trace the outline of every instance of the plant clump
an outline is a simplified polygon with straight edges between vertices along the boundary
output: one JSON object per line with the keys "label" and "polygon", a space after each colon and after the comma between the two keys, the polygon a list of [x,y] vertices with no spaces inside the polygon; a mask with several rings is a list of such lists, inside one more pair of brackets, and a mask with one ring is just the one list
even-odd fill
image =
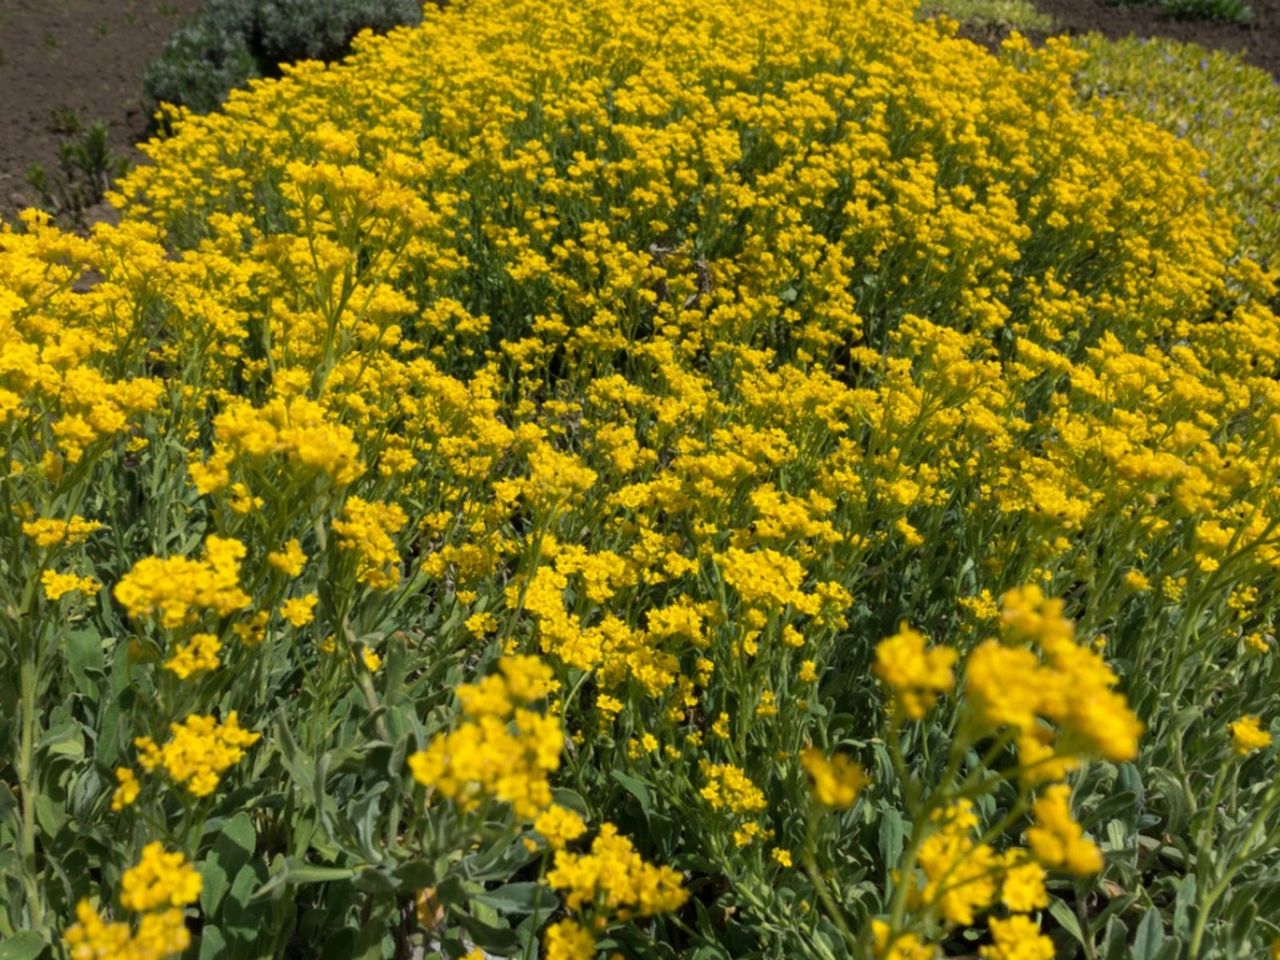
{"label": "plant clump", "polygon": [[[0,234],[0,422],[9,455],[0,488],[0,730],[13,746],[1,756],[2,922],[34,944],[149,943],[153,955],[296,956],[800,957],[1083,956],[1258,956],[1280,932],[1280,788],[1271,736],[1280,712],[1273,584],[1279,564],[1280,330],[1273,279],[1240,248],[1191,147],[1108,99],[1081,107],[1073,82],[1085,56],[1064,39],[1036,48],[1015,34],[996,58],[899,0],[539,0],[472,0],[380,38],[364,34],[341,65],[306,61],[233,93],[217,112],[172,111],[174,130],[116,188],[121,221],[76,237],[34,211]],[[130,920],[140,888],[169,902]],[[139,882],[136,863],[175,882]]]}

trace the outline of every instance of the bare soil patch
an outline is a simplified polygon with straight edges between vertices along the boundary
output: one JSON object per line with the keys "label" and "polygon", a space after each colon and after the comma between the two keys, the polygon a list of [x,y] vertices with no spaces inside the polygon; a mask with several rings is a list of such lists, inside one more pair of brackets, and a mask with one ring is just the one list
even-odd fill
{"label": "bare soil patch", "polygon": [[107,125],[113,149],[135,161],[139,156],[132,146],[147,130],[149,115],[142,89],[142,67],[159,53],[175,25],[200,10],[200,0],[0,0],[0,217],[8,217],[35,199],[26,182],[26,171],[33,162],[56,168],[60,136],[50,119],[55,108],[73,110],[86,125],[98,119]]}
{"label": "bare soil patch", "polygon": [[1063,32],[1078,33],[1095,30],[1111,38],[1133,35],[1141,37],[1162,36],[1211,48],[1240,53],[1245,61],[1280,75],[1280,0],[1247,0],[1253,11],[1252,19],[1240,24],[1209,20],[1176,19],[1167,15],[1156,5],[1116,5],[1105,0],[1036,0],[1037,6],[1057,19]]}
{"label": "bare soil patch", "polygon": [[[1210,49],[1239,53],[1246,62],[1270,71],[1275,76],[1280,77],[1280,0],[1248,0],[1253,12],[1251,19],[1241,24],[1202,19],[1180,19],[1170,16],[1157,4],[1122,5],[1106,0],[1035,0],[1036,7],[1055,18],[1059,27],[1053,32],[1075,35],[1096,31],[1112,39],[1134,36],[1144,38],[1165,37],[1184,42],[1193,42]],[[1008,33],[1009,29],[990,25],[969,24],[962,28],[961,34],[994,49]],[[1047,34],[1034,36],[1041,41]]]}

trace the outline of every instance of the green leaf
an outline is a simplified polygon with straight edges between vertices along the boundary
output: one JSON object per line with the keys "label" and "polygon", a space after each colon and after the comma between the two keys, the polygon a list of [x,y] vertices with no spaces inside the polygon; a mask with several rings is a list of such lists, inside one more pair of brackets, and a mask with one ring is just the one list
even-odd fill
{"label": "green leaf", "polygon": [[215,840],[209,855],[201,866],[201,873],[204,881],[200,899],[202,909],[210,916],[216,915],[223,898],[230,888],[231,878],[236,877],[253,855],[256,845],[256,837],[251,819],[246,812],[240,812],[225,824]]}
{"label": "green leaf", "polygon": [[556,895],[544,884],[533,882],[519,882],[508,884],[490,891],[474,894],[471,898],[473,902],[488,906],[501,913],[513,913],[526,914],[531,913],[536,909],[545,909],[556,902]]}
{"label": "green leaf", "polygon": [[490,925],[462,911],[456,911],[451,915],[467,932],[476,945],[486,950],[501,954],[510,954],[518,945],[518,939],[515,933],[508,928]]}
{"label": "green leaf", "polygon": [[412,891],[419,890],[432,885],[436,876],[435,871],[430,862],[423,859],[412,859],[399,864],[394,871],[394,876],[402,888]]}
{"label": "green leaf", "polygon": [[647,784],[637,778],[622,772],[616,768],[611,771],[611,776],[631,794],[640,803],[642,811],[647,818],[653,809],[653,798]]}
{"label": "green leaf", "polygon": [[203,928],[200,937],[199,960],[222,960],[227,955],[228,949],[226,939],[218,927],[206,924]]}
{"label": "green leaf", "polygon": [[0,942],[0,960],[34,960],[44,952],[47,946],[45,939],[39,932],[31,930],[24,930]]}
{"label": "green leaf", "polygon": [[253,895],[255,899],[259,899],[281,886],[288,884],[296,885],[345,881],[354,877],[356,873],[354,869],[311,865],[304,861],[288,860],[281,871],[275,874]]}
{"label": "green leaf", "polygon": [[1119,916],[1113,916],[1107,922],[1104,939],[1105,949],[1102,955],[1107,960],[1122,960],[1126,955],[1128,936],[1128,929]]}
{"label": "green leaf", "polygon": [[270,914],[268,901],[255,898],[255,892],[268,881],[266,867],[261,861],[251,861],[239,870],[226,897],[221,913],[221,927],[230,946],[226,958],[256,958],[270,955],[271,937],[267,936]]}
{"label": "green leaf", "polygon": [[350,960],[355,952],[358,935],[354,929],[348,927],[340,930],[326,941],[321,960]]}
{"label": "green leaf", "polygon": [[879,848],[886,872],[899,862],[904,845],[905,832],[903,819],[900,813],[893,807],[888,807],[881,811],[879,830]]}
{"label": "green leaf", "polygon": [[1192,873],[1181,878],[1177,885],[1172,920],[1172,929],[1174,934],[1181,937],[1188,937],[1191,930],[1190,911],[1195,902],[1197,889],[1196,878]]}
{"label": "green leaf", "polygon": [[1067,904],[1058,898],[1052,898],[1048,909],[1050,914],[1060,925],[1066,931],[1083,947],[1085,943],[1085,937],[1077,917]]}
{"label": "green leaf", "polygon": [[1165,940],[1162,921],[1159,910],[1153,907],[1146,912],[1136,931],[1132,954],[1133,960],[1154,960],[1160,952]]}
{"label": "green leaf", "polygon": [[104,640],[96,630],[88,629],[74,629],[66,632],[63,649],[69,671],[78,692],[96,703],[102,690],[99,681],[90,675],[105,677]]}

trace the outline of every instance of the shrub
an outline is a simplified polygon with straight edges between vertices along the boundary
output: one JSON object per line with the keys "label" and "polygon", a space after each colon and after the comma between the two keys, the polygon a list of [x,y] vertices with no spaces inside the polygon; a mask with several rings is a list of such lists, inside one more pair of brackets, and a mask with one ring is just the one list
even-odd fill
{"label": "shrub", "polygon": [[1119,100],[1130,110],[1193,144],[1201,153],[1199,162],[1222,202],[1237,220],[1236,229],[1246,253],[1264,262],[1280,266],[1280,87],[1268,72],[1245,64],[1236,55],[1164,39],[1110,41],[1094,33],[1078,41],[1089,57],[1081,69],[1079,84],[1082,96]]}
{"label": "shrub", "polygon": [[86,954],[370,957],[735,957],[1260,956],[1279,931],[1276,649],[1280,322],[1264,304],[1276,291],[1222,223],[1192,147],[1106,101],[1080,109],[1071,82],[1082,56],[1064,39],[1035,50],[1015,36],[998,60],[894,0],[472,1],[385,37],[365,36],[341,66],[306,62],[230,95],[222,112],[176,115],[175,132],[118,186],[122,221],[77,238],[29,213],[25,232],[0,232],[0,412],[8,453],[0,521],[0,728],[5,736],[0,910],[29,954],[61,939]]}
{"label": "shrub", "polygon": [[1240,23],[1249,20],[1252,16],[1252,10],[1244,0],[1161,0],[1165,10],[1174,17],[1194,19],[1212,19]]}
{"label": "shrub", "polygon": [[157,102],[180,104],[201,112],[213,109],[235,88],[256,77],[278,75],[278,64],[302,59],[335,60],[347,54],[352,38],[362,29],[387,30],[394,26],[415,23],[422,17],[419,0],[208,0],[200,18],[173,31],[162,55],[146,67],[143,80],[148,94]]}
{"label": "shrub", "polygon": [[944,14],[953,18],[964,24],[977,24],[985,26],[1005,27],[1042,33],[1051,31],[1055,25],[1052,17],[1039,11],[1031,0],[928,0],[921,4],[921,12],[927,15]]}

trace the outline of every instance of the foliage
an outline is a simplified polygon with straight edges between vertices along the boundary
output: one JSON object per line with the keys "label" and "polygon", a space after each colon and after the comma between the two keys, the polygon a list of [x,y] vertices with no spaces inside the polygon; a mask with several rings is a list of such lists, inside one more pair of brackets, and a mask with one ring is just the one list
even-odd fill
{"label": "foliage", "polygon": [[380,38],[365,35],[341,66],[306,62],[230,96],[222,112],[172,111],[175,132],[117,186],[122,220],[79,238],[34,212],[0,236],[0,422],[9,452],[0,490],[0,739],[0,931],[10,955],[254,957],[688,957],[1229,957],[1263,955],[1280,928],[1280,789],[1273,738],[1280,707],[1274,580],[1279,563],[1280,320],[1266,306],[1276,287],[1240,250],[1188,145],[1103,99],[1081,108],[1071,82],[1083,58],[1065,39],[1036,50],[1016,35],[997,59],[897,0],[472,1]]}
{"label": "foliage", "polygon": [[1165,10],[1174,17],[1197,19],[1212,19],[1238,23],[1244,22],[1252,18],[1252,8],[1243,0],[1161,0]]}
{"label": "foliage", "polygon": [[1089,57],[1080,71],[1079,84],[1083,97],[1115,98],[1129,109],[1188,141],[1202,152],[1200,161],[1220,200],[1238,220],[1237,232],[1245,252],[1266,264],[1280,265],[1280,87],[1268,72],[1245,64],[1236,55],[1164,39],[1111,41],[1092,33],[1078,42]]}
{"label": "foliage", "polygon": [[1131,6],[1154,6],[1158,4],[1163,10],[1174,17],[1188,19],[1207,19],[1238,23],[1247,22],[1252,16],[1252,10],[1245,0],[1116,0],[1120,5]]}
{"label": "foliage", "polygon": [[927,15],[945,14],[965,24],[977,24],[1044,33],[1053,29],[1054,21],[1052,17],[1038,10],[1030,0],[928,0],[921,4],[921,12]]}
{"label": "foliage", "polygon": [[164,52],[145,69],[144,80],[148,95],[157,102],[180,104],[201,112],[214,109],[235,88],[256,77],[278,75],[278,64],[303,59],[336,60],[347,54],[352,38],[363,28],[384,31],[395,26],[420,22],[421,10],[420,0],[207,0],[199,18],[176,29],[167,42]]}

